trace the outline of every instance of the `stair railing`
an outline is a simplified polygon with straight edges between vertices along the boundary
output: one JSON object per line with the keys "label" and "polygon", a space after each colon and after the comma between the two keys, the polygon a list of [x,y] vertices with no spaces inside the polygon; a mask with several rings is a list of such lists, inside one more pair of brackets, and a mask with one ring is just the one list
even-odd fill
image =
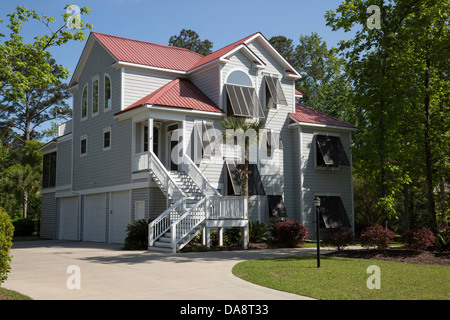
{"label": "stair railing", "polygon": [[173,179],[167,170],[156,155],[151,151],[149,151],[149,170],[154,173],[154,174],[161,184],[161,187],[165,193],[167,197],[171,196],[174,199],[178,199],[186,197],[186,195],[183,191]]}
{"label": "stair railing", "polygon": [[177,244],[181,241],[191,232],[205,220],[206,216],[207,201],[208,197],[204,197],[195,204],[195,205],[190,208],[180,217],[172,224],[170,228],[171,232],[171,237],[172,251],[174,254],[177,250],[183,248]]}
{"label": "stair railing", "polygon": [[182,158],[182,162],[180,165],[182,171],[186,172],[200,189],[205,196],[219,196],[221,195],[216,188],[213,187],[209,181],[202,172],[187,154],[184,154]]}
{"label": "stair railing", "polygon": [[170,230],[174,222],[180,219],[183,215],[186,209],[186,202],[185,198],[181,198],[156,218],[149,223],[148,228],[148,245],[153,246],[154,242]]}

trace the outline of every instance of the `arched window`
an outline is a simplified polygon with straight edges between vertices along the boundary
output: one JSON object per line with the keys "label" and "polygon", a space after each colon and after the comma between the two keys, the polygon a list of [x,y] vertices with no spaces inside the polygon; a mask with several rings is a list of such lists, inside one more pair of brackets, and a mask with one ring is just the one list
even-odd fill
{"label": "arched window", "polygon": [[237,70],[230,73],[226,81],[227,84],[231,84],[243,86],[252,87],[254,87],[250,78],[245,72],[238,70]]}
{"label": "arched window", "polygon": [[94,115],[98,114],[99,110],[99,80],[97,75],[93,80],[92,85],[92,114]]}
{"label": "arched window", "polygon": [[82,119],[87,118],[88,100],[88,91],[87,93],[88,88],[87,85],[86,85],[83,90],[82,94],[81,105],[81,117]]}
{"label": "arched window", "polygon": [[111,104],[112,98],[111,100],[112,95],[111,88],[111,81],[109,75],[105,74],[104,81],[104,109],[106,110],[110,110],[111,108]]}

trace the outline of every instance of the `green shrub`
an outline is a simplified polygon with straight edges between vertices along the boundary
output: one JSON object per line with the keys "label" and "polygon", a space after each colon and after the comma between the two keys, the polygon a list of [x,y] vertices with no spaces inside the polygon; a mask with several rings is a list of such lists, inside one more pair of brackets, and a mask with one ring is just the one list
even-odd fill
{"label": "green shrub", "polygon": [[127,236],[125,240],[124,250],[144,250],[148,248],[148,222],[143,219],[134,221],[127,226]]}
{"label": "green shrub", "polygon": [[353,238],[352,234],[340,228],[332,228],[334,229],[329,229],[327,234],[322,241],[322,245],[336,247],[338,251],[342,250],[347,246],[352,243]]}
{"label": "green shrub", "polygon": [[23,219],[19,219],[13,222],[14,228],[14,236],[31,236],[35,230],[35,224],[33,220],[29,218],[25,218]]}
{"label": "green shrub", "polygon": [[250,242],[256,243],[268,241],[269,233],[272,229],[267,225],[259,221],[255,220],[251,220],[249,226],[249,238]]}
{"label": "green shrub", "polygon": [[308,233],[307,228],[296,221],[283,221],[285,222],[280,222],[275,225],[273,229],[273,235],[276,242],[282,245],[290,247],[294,247],[305,242]]}
{"label": "green shrub", "polygon": [[242,244],[242,240],[241,231],[239,227],[231,227],[229,228],[228,228],[224,231],[223,240],[224,245],[233,246],[239,246]]}
{"label": "green shrub", "polygon": [[7,275],[10,271],[10,263],[12,258],[13,257],[9,255],[9,251],[12,245],[12,239],[14,232],[14,227],[9,216],[4,209],[0,206],[0,286],[7,279]]}
{"label": "green shrub", "polygon": [[448,226],[441,226],[438,230],[436,237],[435,245],[437,250],[446,251],[450,250],[450,227]]}

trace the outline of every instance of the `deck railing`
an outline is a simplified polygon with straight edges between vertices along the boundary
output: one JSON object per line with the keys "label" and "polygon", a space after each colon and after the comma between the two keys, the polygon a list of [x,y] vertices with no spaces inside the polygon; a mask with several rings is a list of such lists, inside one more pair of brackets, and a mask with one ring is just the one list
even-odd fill
{"label": "deck railing", "polygon": [[207,213],[206,219],[248,219],[247,197],[243,196],[212,196],[214,197],[209,197],[208,201],[210,202],[209,209]]}

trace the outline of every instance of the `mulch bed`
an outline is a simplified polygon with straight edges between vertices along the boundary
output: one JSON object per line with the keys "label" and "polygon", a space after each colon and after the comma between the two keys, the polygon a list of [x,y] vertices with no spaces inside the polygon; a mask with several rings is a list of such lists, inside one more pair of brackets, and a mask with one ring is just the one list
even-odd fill
{"label": "mulch bed", "polygon": [[450,266],[450,252],[448,251],[443,252],[435,251],[421,251],[402,248],[394,248],[392,247],[386,250],[364,249],[345,249],[342,251],[338,251],[327,254],[329,256],[351,258],[370,259],[390,261],[417,264],[426,264],[445,265]]}

